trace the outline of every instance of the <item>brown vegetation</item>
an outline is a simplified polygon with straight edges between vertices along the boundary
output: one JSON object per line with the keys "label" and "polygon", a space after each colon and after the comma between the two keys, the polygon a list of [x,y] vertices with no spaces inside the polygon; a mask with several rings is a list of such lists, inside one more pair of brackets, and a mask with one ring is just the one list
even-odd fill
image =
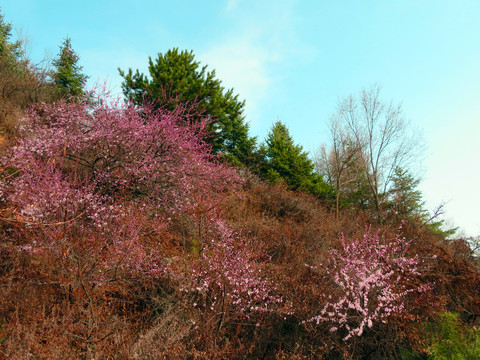
{"label": "brown vegetation", "polygon": [[[331,292],[328,279],[320,278],[306,267],[305,263],[315,264],[325,262],[326,249],[338,247],[339,235],[361,236],[365,224],[369,222],[369,214],[361,211],[341,212],[338,216],[311,196],[291,192],[279,185],[272,187],[261,182],[253,176],[248,176],[243,191],[228,198],[222,205],[231,226],[240,229],[265,250],[270,260],[266,270],[284,301],[277,311],[245,318],[233,313],[224,320],[224,326],[218,331],[217,322],[191,307],[191,300],[178,290],[175,280],[155,284],[143,281],[114,282],[100,289],[64,288],[54,282],[61,275],[57,259],[21,253],[8,241],[2,241],[1,274],[2,354],[7,359],[19,359],[31,357],[47,359],[81,358],[86,359],[128,358],[139,359],[217,359],[254,358],[285,359],[396,358],[401,346],[423,349],[422,324],[442,309],[462,313],[465,321],[476,323],[480,308],[480,278],[476,264],[470,257],[469,247],[462,241],[447,241],[422,229],[416,224],[405,224],[404,235],[412,240],[411,252],[430,259],[421,281],[432,284],[433,291],[422,298],[412,298],[408,313],[401,314],[367,332],[360,338],[348,343],[323,325],[301,324],[303,320],[321,310],[320,298]],[[177,226],[167,235],[181,244],[191,240],[195,230],[184,223],[181,230]],[[14,228],[23,224],[2,222],[2,238],[7,239]],[[396,232],[397,224],[383,227],[384,233]],[[4,218],[8,208],[3,208]]]}

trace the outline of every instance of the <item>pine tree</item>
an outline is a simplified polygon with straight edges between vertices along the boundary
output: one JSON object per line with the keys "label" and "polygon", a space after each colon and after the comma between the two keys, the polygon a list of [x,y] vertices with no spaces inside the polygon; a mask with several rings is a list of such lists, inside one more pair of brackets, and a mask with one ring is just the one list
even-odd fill
{"label": "pine tree", "polygon": [[23,55],[22,43],[18,40],[13,42],[9,41],[12,35],[12,25],[4,21],[4,15],[0,13],[0,58],[3,60],[7,60],[11,65],[16,64],[20,62]]}
{"label": "pine tree", "polygon": [[416,179],[406,170],[398,167],[394,170],[394,174],[392,177],[392,181],[393,185],[388,194],[392,206],[400,217],[412,216],[421,218],[425,216],[424,204],[420,190],[417,189],[418,184],[420,183],[420,179]]}
{"label": "pine tree", "polygon": [[[135,103],[140,105],[146,100],[169,110],[173,110],[181,103],[190,102],[197,102],[203,112],[202,116],[210,120],[208,142],[212,143],[214,153],[223,153],[228,159],[237,164],[242,163],[248,165],[255,147],[256,139],[248,136],[248,126],[244,120],[244,101],[240,101],[232,89],[225,91],[220,81],[215,76],[215,71],[207,72],[207,66],[200,67],[200,63],[196,61],[193,52],[183,51],[179,52],[177,47],[163,54],[159,53],[155,60],[149,57],[149,77],[137,71],[130,69],[126,72],[119,69],[120,74],[124,79],[122,87],[125,96]],[[191,121],[199,121],[201,117],[194,117]]]}
{"label": "pine tree", "polygon": [[283,180],[291,190],[301,190],[324,198],[331,197],[333,193],[333,188],[325,183],[320,175],[314,171],[314,164],[300,145],[295,145],[287,127],[282,122],[276,121],[267,137],[265,145],[263,146],[265,155],[264,163],[261,170],[261,177],[272,182]]}
{"label": "pine tree", "polygon": [[444,204],[440,204],[431,214],[425,207],[425,202],[422,198],[422,194],[418,187],[421,180],[415,177],[407,170],[397,167],[394,171],[392,178],[392,186],[388,193],[382,194],[387,200],[385,202],[389,210],[394,212],[395,216],[415,222],[422,226],[427,226],[430,231],[434,233],[441,234],[444,238],[453,235],[457,230],[457,228],[446,227],[445,221],[439,217],[443,214],[443,208]]}
{"label": "pine tree", "polygon": [[58,57],[52,62],[56,69],[52,76],[53,81],[62,95],[76,97],[82,95],[84,92],[84,87],[88,78],[88,77],[80,71],[84,68],[78,65],[79,58],[78,54],[72,49],[71,40],[68,36],[62,43]]}

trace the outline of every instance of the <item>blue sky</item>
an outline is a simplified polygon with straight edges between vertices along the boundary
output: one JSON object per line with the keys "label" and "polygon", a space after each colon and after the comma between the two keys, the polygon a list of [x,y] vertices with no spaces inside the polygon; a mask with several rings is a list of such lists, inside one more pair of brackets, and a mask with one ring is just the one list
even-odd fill
{"label": "blue sky", "polygon": [[420,187],[430,210],[442,201],[448,201],[446,219],[453,225],[459,226],[469,235],[480,235],[479,204],[480,164],[480,20],[480,0],[430,1],[419,0],[351,1],[236,0],[172,1],[117,0],[107,1],[1,0],[0,7],[6,20],[12,23],[19,33],[28,39],[30,56],[37,62],[57,54],[60,43],[68,34],[91,83],[107,81],[114,93],[120,94],[121,79],[116,68],[146,70],[148,57],[175,47],[193,50],[198,60],[214,69],[226,88],[233,88],[246,103],[246,114],[253,134],[263,140],[272,124],[279,119],[287,124],[295,141],[312,153],[323,143],[327,143],[327,121],[335,110],[338,99],[376,83],[382,84],[383,99],[402,104],[406,117],[423,131],[426,148],[421,174],[423,181]]}

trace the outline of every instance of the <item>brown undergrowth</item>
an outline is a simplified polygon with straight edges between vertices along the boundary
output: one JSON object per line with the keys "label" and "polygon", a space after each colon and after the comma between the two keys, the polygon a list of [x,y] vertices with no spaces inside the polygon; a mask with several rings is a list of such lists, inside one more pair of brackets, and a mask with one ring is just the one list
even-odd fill
{"label": "brown undergrowth", "polygon": [[[270,186],[248,174],[243,190],[225,199],[221,206],[224,217],[230,226],[256,243],[268,259],[264,270],[276,293],[284,300],[270,311],[246,316],[233,312],[226,313],[220,326],[217,314],[201,311],[193,306],[193,298],[181,291],[178,279],[167,277],[160,282],[136,278],[124,278],[101,287],[89,282],[87,288],[79,276],[67,272],[56,258],[43,254],[29,254],[19,250],[23,239],[15,238],[15,229],[24,224],[2,220],[0,316],[0,333],[1,353],[4,359],[243,359],[364,359],[401,358],[401,350],[406,348],[421,353],[428,345],[421,335],[423,323],[434,318],[438,312],[445,310],[460,313],[464,321],[475,325],[480,313],[480,278],[477,265],[463,240],[448,241],[413,223],[404,223],[401,233],[412,242],[408,252],[425,258],[425,268],[418,282],[431,284],[432,290],[423,296],[407,298],[408,312],[391,317],[387,323],[375,326],[351,341],[344,341],[340,333],[330,332],[327,324],[303,324],[304,320],[318,313],[327,294],[333,293],[330,280],[310,270],[306,264],[326,264],[327,249],[340,248],[339,238],[342,233],[349,238],[362,237],[366,224],[373,222],[367,211],[344,210],[338,217],[325,204],[311,196],[286,190],[282,185]],[[195,253],[195,239],[199,221],[184,213],[173,221],[170,229],[160,237],[154,234],[148,243],[152,246],[168,239],[169,261],[187,266]],[[397,234],[400,224],[393,221],[377,226],[385,234]],[[3,219],[8,217],[8,204],[3,204]]]}

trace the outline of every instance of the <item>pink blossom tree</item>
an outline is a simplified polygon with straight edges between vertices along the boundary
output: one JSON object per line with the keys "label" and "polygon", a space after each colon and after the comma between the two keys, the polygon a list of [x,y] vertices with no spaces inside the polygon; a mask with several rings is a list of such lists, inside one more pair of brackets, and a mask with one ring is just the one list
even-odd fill
{"label": "pink blossom tree", "polygon": [[[429,289],[429,285],[418,286],[410,285],[413,279],[420,274],[421,259],[417,256],[409,257],[406,253],[410,243],[400,236],[396,236],[392,241],[380,236],[379,232],[373,233],[371,228],[367,228],[363,238],[350,241],[346,240],[342,234],[341,240],[342,250],[333,249],[329,251],[328,265],[323,266],[327,276],[331,278],[338,291],[328,296],[328,300],[319,314],[304,322],[327,322],[332,324],[331,331],[346,329],[345,341],[354,336],[361,336],[366,328],[372,328],[376,322],[386,322],[391,315],[402,313],[405,309],[405,298],[407,294],[415,292],[419,293]],[[312,270],[317,271],[316,267],[309,266]]]}
{"label": "pink blossom tree", "polygon": [[[214,209],[226,193],[234,190],[240,182],[235,170],[220,163],[218,157],[211,155],[210,146],[203,141],[206,121],[191,124],[192,109],[180,106],[173,112],[146,107],[140,108],[98,98],[93,102],[91,93],[87,101],[63,102],[55,104],[40,104],[32,108],[21,122],[21,138],[2,159],[4,167],[16,170],[16,175],[6,177],[0,184],[0,194],[11,206],[14,219],[42,234],[25,246],[30,249],[53,251],[62,244],[67,244],[71,251],[79,237],[89,237],[92,243],[89,247],[90,255],[102,253],[101,257],[91,256],[107,264],[106,255],[112,256],[110,266],[118,263],[119,255],[124,265],[129,261],[133,268],[147,270],[156,275],[163,257],[152,245],[148,250],[142,250],[142,242],[153,232],[158,233],[168,225],[170,216],[179,212],[196,212],[201,205],[203,213]],[[125,252],[121,257],[119,251]]]}
{"label": "pink blossom tree", "polygon": [[[20,123],[21,138],[0,160],[5,171],[0,183],[0,195],[10,211],[9,221],[17,223],[10,235],[11,243],[20,251],[50,266],[48,281],[63,290],[62,294],[77,311],[70,335],[84,344],[85,359],[96,345],[112,333],[108,310],[111,299],[129,292],[129,286],[142,288],[171,274],[199,297],[197,309],[211,307],[221,313],[217,330],[221,327],[228,309],[247,314],[254,311],[264,311],[277,300],[262,271],[263,255],[254,245],[233,231],[223,222],[219,205],[225,197],[238,189],[241,182],[236,170],[221,162],[218,156],[212,155],[210,145],[204,142],[207,121],[191,122],[192,108],[179,105],[173,112],[145,107],[134,107],[89,96],[88,100],[35,105]],[[182,250],[169,229],[172,218],[186,216],[198,222],[199,255],[184,253],[181,260],[176,257]],[[178,267],[183,258],[187,264],[182,270]]]}
{"label": "pink blossom tree", "polygon": [[206,240],[199,256],[193,263],[193,267],[183,288],[185,292],[192,294],[196,300],[194,306],[206,313],[216,313],[218,317],[217,333],[222,325],[228,313],[239,315],[247,318],[253,313],[263,313],[275,309],[275,305],[282,303],[282,298],[275,293],[275,289],[269,281],[264,269],[268,259],[259,245],[234,231],[220,219],[216,219],[206,235]]}

